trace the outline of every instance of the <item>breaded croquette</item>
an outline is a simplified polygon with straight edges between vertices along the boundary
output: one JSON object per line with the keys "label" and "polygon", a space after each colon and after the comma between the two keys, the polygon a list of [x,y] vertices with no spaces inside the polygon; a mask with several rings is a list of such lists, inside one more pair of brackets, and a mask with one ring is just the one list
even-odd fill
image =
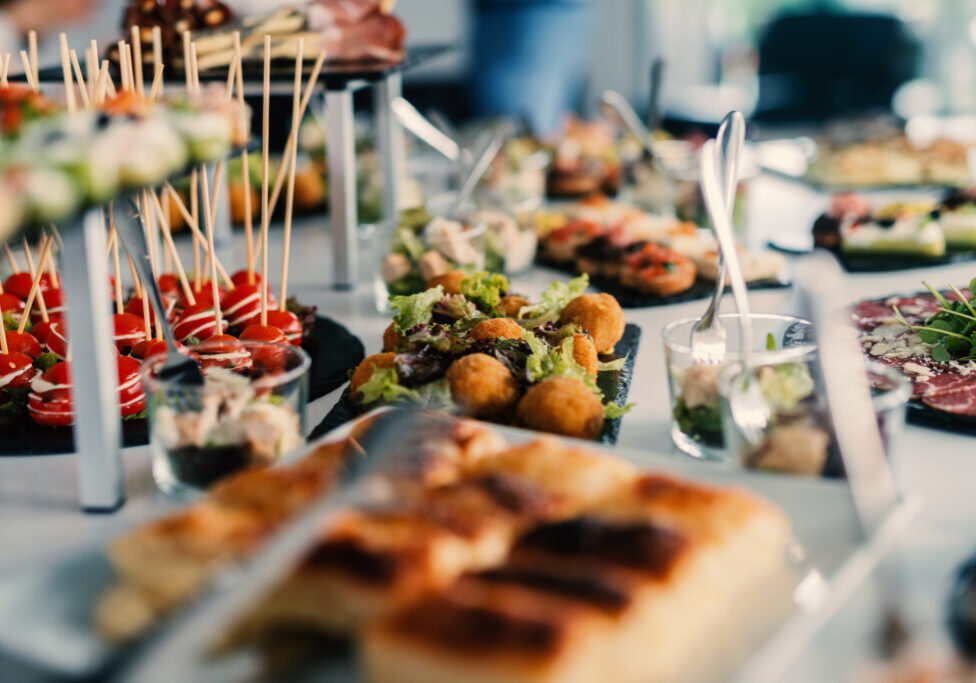
{"label": "breaded croquette", "polygon": [[582,380],[572,377],[552,377],[530,388],[517,406],[517,418],[520,425],[531,429],[586,439],[594,439],[599,434],[604,422],[604,412],[602,403],[593,391],[584,384]]}
{"label": "breaded croquette", "polygon": [[500,339],[522,339],[524,336],[523,328],[513,320],[509,318],[491,318],[493,319],[484,320],[473,327],[468,334],[468,339],[485,339],[489,340]]}
{"label": "breaded croquette", "polygon": [[599,354],[607,354],[612,352],[616,344],[622,337],[626,325],[623,311],[615,298],[611,294],[601,293],[599,294],[583,294],[570,301],[562,311],[559,320],[560,325],[577,324],[591,336]]}
{"label": "breaded croquette", "polygon": [[511,295],[502,297],[497,308],[500,315],[511,318],[517,318],[520,310],[524,307],[530,305],[529,301],[523,297],[515,295]]}
{"label": "breaded croquette", "polygon": [[383,351],[388,352],[395,351],[397,347],[403,339],[402,335],[396,331],[393,323],[392,322],[384,331],[382,339],[383,343]]}
{"label": "breaded croquette", "polygon": [[460,287],[461,283],[468,275],[464,271],[458,270],[452,270],[431,278],[427,282],[426,289],[431,289],[439,285],[443,287],[443,290],[446,295],[456,295],[461,294]]}
{"label": "breaded croquette", "polygon": [[506,366],[498,360],[486,354],[478,353],[462,357],[452,364],[446,374],[452,397],[464,414],[479,418],[498,418],[509,414],[518,400],[520,392],[518,383]]}
{"label": "breaded croquette", "polygon": [[350,382],[350,390],[354,396],[357,392],[358,388],[368,381],[373,373],[374,369],[388,369],[394,366],[396,354],[391,352],[385,352],[366,357],[357,367],[353,373]]}
{"label": "breaded croquette", "polygon": [[595,346],[588,336],[581,334],[577,334],[573,336],[573,358],[591,377],[596,378],[598,373],[598,355]]}

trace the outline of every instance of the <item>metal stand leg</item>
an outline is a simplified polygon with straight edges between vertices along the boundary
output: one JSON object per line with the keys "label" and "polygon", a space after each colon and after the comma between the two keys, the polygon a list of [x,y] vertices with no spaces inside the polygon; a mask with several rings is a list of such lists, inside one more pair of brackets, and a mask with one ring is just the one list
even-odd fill
{"label": "metal stand leg", "polygon": [[396,218],[398,214],[398,202],[404,165],[404,154],[402,130],[392,113],[391,104],[393,99],[400,96],[402,91],[402,76],[398,73],[393,73],[376,83],[374,99],[376,142],[382,163],[384,190],[383,201],[384,217],[388,219]]}
{"label": "metal stand leg", "polygon": [[62,263],[65,292],[68,296],[67,321],[70,338],[75,448],[77,455],[80,504],[83,510],[91,512],[111,512],[124,503],[124,478],[120,448],[120,426],[117,384],[117,370],[106,285],[108,280],[105,258],[106,236],[99,209],[92,209],[85,214],[80,225],[71,226],[62,232],[66,255]]}
{"label": "metal stand leg", "polygon": [[[229,187],[230,177],[225,164],[221,191],[216,198],[216,220],[214,226],[214,245],[220,262],[226,264],[231,263],[233,259],[232,248],[233,236],[230,212]],[[209,187],[213,188],[215,184],[216,165],[210,165],[207,170],[208,174]]]}
{"label": "metal stand leg", "polygon": [[325,98],[325,119],[330,191],[330,215],[332,231],[334,266],[334,289],[351,289],[356,284],[357,246],[356,164],[354,144],[354,129],[352,92],[348,90],[327,90]]}

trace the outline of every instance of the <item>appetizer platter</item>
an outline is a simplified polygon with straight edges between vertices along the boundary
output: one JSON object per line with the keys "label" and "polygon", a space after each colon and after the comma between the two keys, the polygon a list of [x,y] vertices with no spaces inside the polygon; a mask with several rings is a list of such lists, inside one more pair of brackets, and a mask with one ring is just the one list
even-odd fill
{"label": "appetizer platter", "polygon": [[966,289],[953,288],[942,292],[932,289],[914,294],[860,302],[852,308],[852,318],[859,329],[862,348],[867,357],[898,370],[912,381],[912,399],[908,405],[907,419],[916,424],[976,435],[976,363],[973,359],[972,338],[976,325],[971,282]]}
{"label": "appetizer platter", "polygon": [[[140,362],[166,350],[162,325],[169,325],[178,344],[192,346],[207,340],[221,347],[210,359],[234,369],[250,366],[253,359],[241,342],[279,343],[306,347],[315,361],[312,395],[322,396],[343,383],[347,370],[363,358],[363,345],[336,322],[315,316],[315,308],[303,306],[287,295],[295,163],[279,178],[283,186],[287,179],[279,300],[275,299],[268,277],[268,227],[271,208],[267,168],[268,138],[266,120],[262,143],[262,210],[259,242],[261,271],[257,272],[250,202],[245,222],[246,266],[232,275],[222,265],[214,247],[214,230],[224,166],[222,157],[213,168],[213,193],[209,187],[211,171],[202,163],[192,171],[189,208],[167,182],[159,194],[153,189],[141,190],[130,199],[147,238],[149,269],[163,300],[165,320],[157,319],[132,259],[115,224],[115,208],[111,202],[100,213],[113,269],[108,305],[115,304],[112,320],[118,367],[117,384],[126,445],[146,443],[146,399],[139,373]],[[4,324],[14,329],[0,335],[4,375],[0,380],[4,425],[13,437],[4,441],[3,452],[15,455],[72,451],[73,397],[70,337],[64,317],[61,281],[54,264],[55,234],[44,234],[36,269],[26,240],[22,243],[29,272],[21,272],[8,246],[5,253],[12,271],[0,301]],[[118,146],[144,137],[184,161],[191,148],[193,162],[217,158],[231,150],[235,139],[249,136],[249,111],[244,103],[240,58],[229,71],[226,90],[214,85],[207,96],[216,111],[238,111],[234,117],[189,118],[181,124],[202,129],[188,133],[185,146],[180,139],[152,133],[166,128],[138,128],[115,140]],[[124,113],[125,125],[137,125],[162,86],[161,68],[148,96],[135,77],[132,63],[128,61],[116,96],[106,94],[110,80],[104,62],[92,96],[73,54],[79,92],[85,92],[85,113],[70,111],[57,123],[60,128],[101,131],[105,122],[95,126],[90,118],[99,107]],[[145,164],[133,159],[133,171],[124,164],[93,166],[63,154],[50,156],[91,184],[95,178],[109,183],[114,176],[140,186],[165,180],[150,169],[147,175],[135,175]],[[193,270],[185,269],[170,230],[173,206],[192,232]],[[293,125],[288,147],[294,160],[302,89],[300,45],[296,65]],[[17,145],[41,134],[31,131],[32,122],[10,134],[16,137],[7,163],[17,165]],[[132,287],[127,296],[122,290],[121,249],[129,260]],[[203,90],[194,74],[188,76],[188,100],[202,102]],[[318,74],[315,69],[303,92],[313,92]],[[56,144],[65,136],[57,131],[42,138]],[[28,99],[32,111],[41,108],[35,91]],[[136,144],[134,151],[141,155],[159,155]],[[126,56],[132,52],[124,40],[120,46]],[[69,81],[69,111],[75,90]],[[43,221],[64,217],[47,212]],[[42,220],[31,204],[33,221]],[[88,194],[105,200],[112,195]],[[25,59],[29,75],[33,66]],[[32,89],[38,81],[31,75]]]}
{"label": "appetizer platter", "polygon": [[[541,239],[536,262],[568,272],[588,274],[599,288],[615,296],[621,305],[628,308],[661,305],[709,297],[713,291],[718,272],[718,248],[711,232],[667,216],[655,216],[600,196],[593,196],[574,204],[532,217]],[[770,251],[756,252],[740,248],[743,275],[752,289],[788,287],[790,283],[783,274],[787,260],[781,255]]]}
{"label": "appetizer platter", "polygon": [[834,193],[829,208],[816,219],[812,229],[814,246],[827,249],[836,253],[843,266],[850,272],[878,272],[934,266],[976,259],[976,195],[972,189],[948,189],[936,200],[890,203],[875,208],[865,195],[854,193]]}
{"label": "appetizer platter", "polygon": [[416,295],[391,297],[394,320],[384,332],[382,353],[366,357],[352,375],[349,389],[313,433],[322,434],[376,405],[409,404],[586,439],[615,441],[621,416],[629,409],[626,400],[640,335],[638,327],[626,323],[620,305],[608,294],[584,294],[588,281],[585,275],[568,283],[552,282],[536,304],[509,292],[505,276],[479,272],[450,271],[427,282],[428,289]]}
{"label": "appetizer platter", "polygon": [[[614,671],[614,680],[674,680],[719,680],[803,646],[839,603],[877,563],[912,513],[904,504],[889,517],[880,535],[863,544],[847,489],[841,484],[772,477],[699,465],[694,467],[650,453],[600,451],[581,442],[541,439],[531,433],[464,420],[417,418],[407,426],[397,421],[397,439],[378,438],[389,413],[366,416],[286,465],[245,471],[221,483],[206,499],[141,525],[82,554],[46,566],[41,573],[13,572],[0,579],[0,646],[62,674],[97,675],[108,663],[125,663],[125,647],[171,622],[178,629],[181,608],[219,579],[223,567],[244,568],[296,516],[334,486],[351,457],[382,458],[389,497],[345,505],[329,517],[305,560],[264,597],[255,596],[243,621],[211,634],[224,641],[215,660],[197,663],[201,677],[229,655],[251,653],[248,675],[284,675],[283,662],[312,677],[324,671],[376,681],[455,680],[487,671],[500,680],[579,680],[573,673]],[[275,633],[284,629],[292,640],[306,633],[352,640],[353,652],[319,647],[275,659]],[[810,575],[820,576],[817,595],[796,590]],[[710,658],[695,657],[702,639],[710,642]],[[85,583],[62,580],[70,570],[86,577]],[[742,610],[762,593],[763,610]],[[45,648],[53,637],[63,646]],[[722,572],[705,570],[717,562]]]}

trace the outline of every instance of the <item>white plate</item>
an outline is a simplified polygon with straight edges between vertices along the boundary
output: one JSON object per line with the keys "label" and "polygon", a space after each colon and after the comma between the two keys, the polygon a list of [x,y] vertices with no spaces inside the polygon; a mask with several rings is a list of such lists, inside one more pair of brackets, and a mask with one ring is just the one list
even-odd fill
{"label": "white plate", "polygon": [[[716,463],[695,461],[657,453],[607,447],[587,442],[575,442],[582,446],[624,457],[642,468],[664,471],[705,483],[749,489],[780,506],[792,521],[793,537],[787,571],[730,610],[728,622],[715,629],[722,636],[709,643],[708,667],[688,673],[688,680],[734,679],[748,682],[777,680],[783,670],[863,581],[868,577],[918,508],[914,501],[905,502],[890,515],[882,531],[868,543],[863,543],[849,491],[844,481],[794,477],[746,471]],[[95,545],[85,552],[54,563],[0,573],[0,649],[61,675],[86,676],[100,672],[118,653],[99,639],[92,628],[92,613],[99,595],[116,580],[100,545]],[[353,663],[333,660],[311,668],[311,676],[328,671],[330,680],[354,675]],[[539,435],[515,428],[497,427],[510,443],[524,442]],[[355,423],[348,423],[316,443],[345,436]],[[200,669],[201,681],[217,671],[210,666]],[[235,661],[257,662],[257,658],[245,657]]]}

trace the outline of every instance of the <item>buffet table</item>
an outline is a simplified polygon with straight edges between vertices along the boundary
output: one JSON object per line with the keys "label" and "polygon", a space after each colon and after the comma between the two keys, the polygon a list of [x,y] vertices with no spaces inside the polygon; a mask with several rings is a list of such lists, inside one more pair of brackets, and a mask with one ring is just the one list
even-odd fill
{"label": "buffet table", "polygon": [[[966,492],[976,475],[976,441],[967,437],[907,425],[897,449],[896,474],[901,490],[919,495],[924,507],[902,538],[899,549],[904,559],[906,611],[921,641],[944,643],[944,603],[952,571],[976,547],[971,520],[976,516],[976,499]],[[148,447],[125,451],[127,503],[118,513],[106,515],[85,515],[78,510],[74,456],[9,457],[0,459],[0,570],[45,560],[87,545],[176,504],[157,493],[150,474]],[[331,240],[323,228],[324,218],[310,218],[297,225],[293,238],[291,288],[301,300],[342,323],[363,340],[367,353],[377,352],[388,317],[375,311],[372,288],[364,282],[353,292],[335,292],[331,287]],[[673,319],[701,314],[706,302],[698,301],[671,306],[626,310],[627,320],[641,326],[645,335],[636,362],[636,378],[629,397],[637,406],[623,419],[619,446],[672,453],[664,360],[659,336],[661,327]],[[862,657],[871,646],[878,621],[874,592],[870,582],[832,619],[811,648],[794,665],[790,681],[841,680],[855,658]],[[758,245],[777,232],[806,231],[825,200],[823,196],[783,179],[761,176],[753,184],[750,196],[750,241]],[[923,278],[937,286],[950,282],[965,283],[976,273],[976,266],[963,264],[903,273],[847,275],[850,301],[917,289]],[[791,289],[759,291],[750,297],[755,311],[785,313],[794,311]],[[558,272],[539,268],[513,278],[513,289],[536,296]],[[4,681],[45,680],[39,672],[0,657]],[[314,427],[339,398],[340,389],[310,404],[307,426]],[[280,257],[280,241],[274,239],[269,257],[273,263]],[[235,263],[243,260],[243,242],[234,243]],[[731,297],[725,298],[723,310],[732,309]]]}

